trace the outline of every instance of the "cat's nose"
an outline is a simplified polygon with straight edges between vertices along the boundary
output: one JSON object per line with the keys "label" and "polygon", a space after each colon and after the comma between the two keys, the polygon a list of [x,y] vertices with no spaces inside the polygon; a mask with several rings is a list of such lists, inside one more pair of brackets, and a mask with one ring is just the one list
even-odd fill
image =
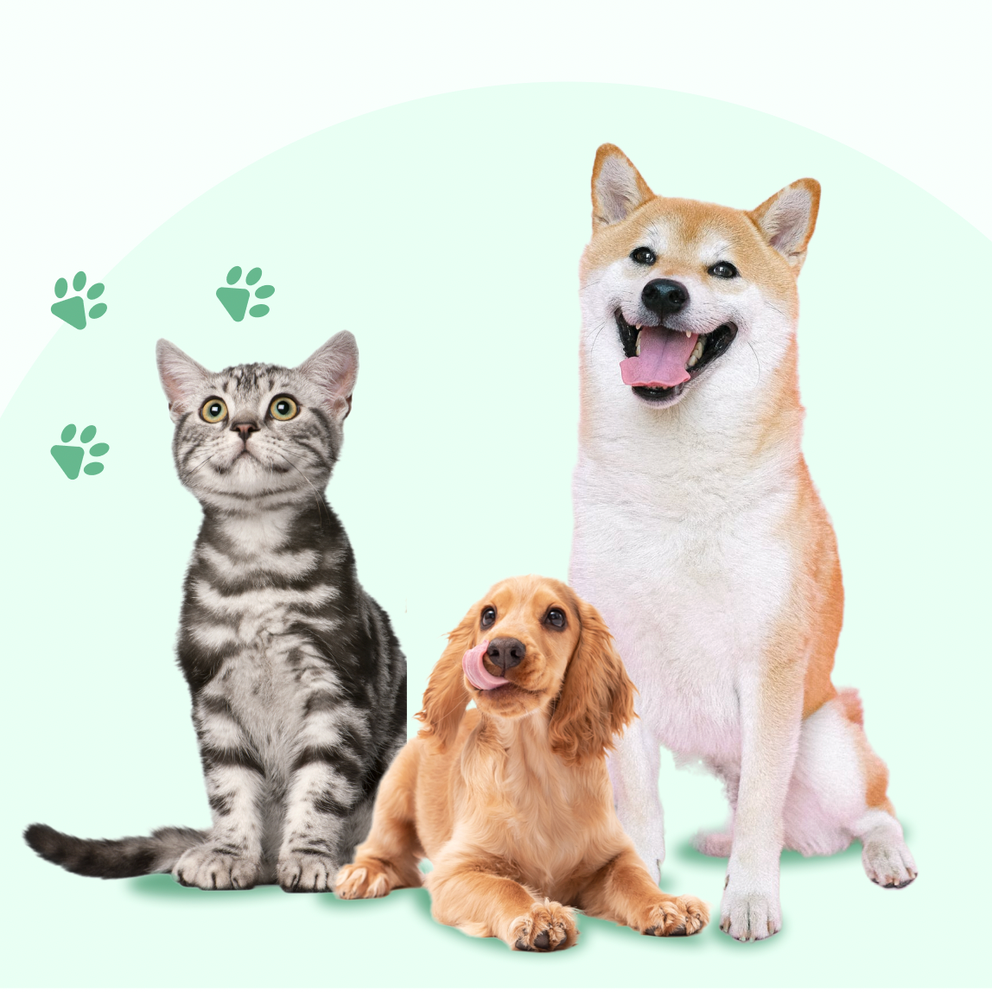
{"label": "cat's nose", "polygon": [[233,423],[230,429],[239,433],[243,442],[247,442],[251,433],[260,429],[256,421],[244,420],[239,422]]}

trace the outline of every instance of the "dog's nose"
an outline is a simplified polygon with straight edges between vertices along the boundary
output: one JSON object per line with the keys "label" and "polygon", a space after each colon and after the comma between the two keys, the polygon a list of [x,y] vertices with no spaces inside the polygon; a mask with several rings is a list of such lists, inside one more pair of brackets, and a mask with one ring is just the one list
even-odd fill
{"label": "dog's nose", "polygon": [[243,442],[247,442],[250,434],[260,429],[256,421],[243,420],[232,424],[230,429],[239,433]]}
{"label": "dog's nose", "polygon": [[487,657],[504,671],[520,664],[526,653],[525,645],[517,639],[506,637],[491,639],[487,651]]}
{"label": "dog's nose", "polygon": [[668,279],[656,279],[647,283],[642,291],[642,301],[647,308],[657,314],[662,315],[676,313],[685,307],[689,300],[689,293],[684,285],[674,280]]}

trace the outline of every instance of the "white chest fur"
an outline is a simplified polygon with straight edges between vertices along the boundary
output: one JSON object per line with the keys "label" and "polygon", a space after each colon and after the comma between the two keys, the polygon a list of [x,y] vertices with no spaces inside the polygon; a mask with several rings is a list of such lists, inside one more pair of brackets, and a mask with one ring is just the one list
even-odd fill
{"label": "white chest fur", "polygon": [[670,750],[736,765],[740,752],[738,686],[761,666],[765,647],[780,614],[794,570],[794,553],[783,521],[794,496],[788,474],[777,475],[774,462],[760,478],[737,476],[730,470],[713,470],[714,446],[703,444],[691,451],[657,437],[646,464],[644,446],[634,449],[618,437],[608,459],[598,459],[581,450],[573,481],[575,516],[570,580],[577,592],[599,608],[613,633],[630,676],[641,691],[636,712]]}

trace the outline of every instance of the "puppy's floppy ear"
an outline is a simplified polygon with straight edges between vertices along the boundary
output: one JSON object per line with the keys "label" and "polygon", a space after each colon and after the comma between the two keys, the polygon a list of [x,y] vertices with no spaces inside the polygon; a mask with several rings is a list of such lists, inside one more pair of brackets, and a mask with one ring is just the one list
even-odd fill
{"label": "puppy's floppy ear", "polygon": [[625,218],[635,209],[655,196],[632,163],[619,148],[611,144],[603,144],[597,151],[592,177],[593,230],[616,223]]}
{"label": "puppy's floppy ear", "polygon": [[419,737],[433,739],[438,750],[443,751],[450,745],[456,735],[470,698],[470,692],[466,685],[462,665],[463,655],[477,642],[480,601],[471,608],[457,627],[449,633],[447,647],[431,673],[423,698],[423,709],[414,716],[425,725],[418,733]]}
{"label": "puppy's floppy ear", "polygon": [[551,748],[569,764],[576,764],[585,759],[599,757],[614,744],[613,738],[634,718],[634,686],[627,675],[608,628],[597,610],[590,604],[578,601],[578,612],[581,628],[579,640],[569,662],[549,728]]}
{"label": "puppy's floppy ear", "polygon": [[820,197],[820,185],[815,179],[805,178],[797,181],[784,188],[764,202],[749,214],[769,244],[784,257],[795,270],[797,275],[805,259],[808,243],[813,233],[817,217]]}

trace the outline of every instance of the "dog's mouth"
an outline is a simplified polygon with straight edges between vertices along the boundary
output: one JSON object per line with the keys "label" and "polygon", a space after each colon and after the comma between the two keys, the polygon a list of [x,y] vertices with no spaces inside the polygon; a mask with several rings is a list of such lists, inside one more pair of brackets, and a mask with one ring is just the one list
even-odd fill
{"label": "dog's mouth", "polygon": [[618,308],[615,315],[620,341],[627,359],[619,363],[623,380],[639,397],[654,401],[672,399],[680,395],[686,385],[705,368],[727,351],[737,333],[737,326],[731,322],[723,323],[707,334],[693,334],[658,326],[630,325]]}

